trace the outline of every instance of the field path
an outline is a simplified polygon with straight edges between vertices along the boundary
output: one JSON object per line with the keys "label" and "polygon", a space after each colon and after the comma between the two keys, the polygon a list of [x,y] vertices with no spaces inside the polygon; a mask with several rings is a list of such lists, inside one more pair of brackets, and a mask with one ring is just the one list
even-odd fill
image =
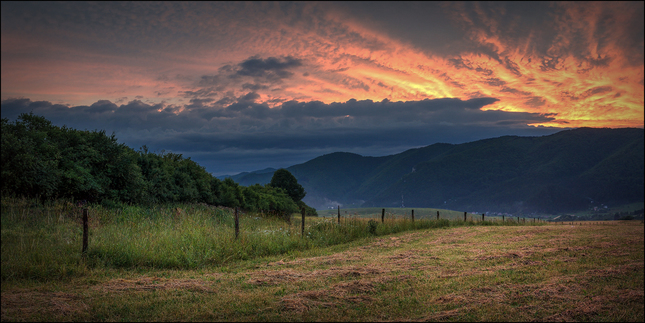
{"label": "field path", "polygon": [[512,227],[482,226],[424,230],[379,237],[367,241],[291,256],[253,260],[220,267],[180,271],[158,270],[121,270],[88,272],[83,278],[54,282],[2,282],[2,321],[35,320],[90,320],[94,321],[135,320],[182,320],[273,321],[277,320],[338,321],[643,321],[644,225],[637,222],[609,222],[604,224],[523,226]]}

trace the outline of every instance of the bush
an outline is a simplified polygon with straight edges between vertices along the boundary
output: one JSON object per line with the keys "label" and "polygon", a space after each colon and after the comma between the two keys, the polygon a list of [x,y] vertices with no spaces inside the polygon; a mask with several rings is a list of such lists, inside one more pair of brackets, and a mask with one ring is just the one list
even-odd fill
{"label": "bush", "polygon": [[379,223],[373,220],[369,220],[368,223],[368,230],[370,234],[375,235],[376,235],[376,231],[378,224]]}

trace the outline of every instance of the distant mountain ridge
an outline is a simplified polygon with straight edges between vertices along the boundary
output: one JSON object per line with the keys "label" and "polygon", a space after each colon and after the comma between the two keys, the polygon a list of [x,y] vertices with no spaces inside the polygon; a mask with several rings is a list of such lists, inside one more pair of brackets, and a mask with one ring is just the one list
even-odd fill
{"label": "distant mountain ridge", "polygon": [[[244,172],[234,175],[228,175],[218,176],[217,179],[223,180],[227,178],[230,178],[239,183],[240,179],[246,182],[254,182],[251,184],[241,184],[245,186],[252,185],[256,183],[260,183],[264,184],[269,182],[273,174],[277,169],[273,168],[264,168],[266,169],[249,172]],[[268,180],[265,181],[264,178],[268,176]]]}
{"label": "distant mountain ridge", "polygon": [[[303,201],[318,209],[340,205],[356,207],[361,206],[396,207],[439,207],[465,211],[536,212],[554,213],[580,210],[599,204],[643,202],[644,189],[644,130],[635,128],[612,129],[602,128],[578,128],[540,137],[505,136],[460,144],[439,143],[383,157],[367,157],[349,153],[331,153],[288,168],[308,193]],[[239,174],[230,177],[241,185],[267,184],[276,170],[270,169]]]}

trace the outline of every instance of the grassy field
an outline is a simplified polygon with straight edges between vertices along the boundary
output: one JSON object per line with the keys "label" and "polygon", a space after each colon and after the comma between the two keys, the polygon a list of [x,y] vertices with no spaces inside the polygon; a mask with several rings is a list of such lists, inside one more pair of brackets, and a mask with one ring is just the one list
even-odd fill
{"label": "grassy field", "polygon": [[37,212],[15,200],[2,200],[2,321],[181,321],[215,320],[238,321],[366,321],[401,320],[442,321],[642,321],[644,317],[644,255],[643,224],[639,221],[617,221],[596,223],[527,225],[454,221],[426,221],[435,225],[411,226],[411,221],[392,218],[369,234],[369,219],[345,219],[340,227],[328,219],[307,218],[308,229],[322,227],[319,237],[299,237],[300,227],[295,218],[291,226],[279,221],[246,214],[242,217],[241,226],[247,228],[246,239],[233,240],[229,211],[188,206],[157,210],[125,209],[116,214],[112,211],[96,209],[92,212],[90,248],[87,258],[80,258],[79,224],[61,205],[52,205]]}
{"label": "grassy field", "polygon": [[80,208],[69,202],[59,201],[42,204],[23,199],[2,198],[2,280],[21,279],[48,280],[83,274],[87,269],[110,268],[139,268],[194,269],[206,266],[217,266],[236,261],[332,246],[362,239],[405,231],[433,228],[480,225],[519,225],[513,221],[502,223],[498,221],[473,221],[450,221],[443,216],[440,220],[426,218],[413,221],[408,217],[388,215],[382,224],[381,218],[374,220],[368,217],[343,216],[339,224],[337,218],[307,217],[303,236],[300,216],[294,213],[290,224],[279,218],[265,217],[260,214],[240,214],[239,237],[235,239],[233,210],[203,205],[158,205],[150,208],[126,205],[117,209],[105,209],[100,206],[88,206],[89,224],[89,246],[86,257],[81,258],[80,248],[83,234],[80,219]]}

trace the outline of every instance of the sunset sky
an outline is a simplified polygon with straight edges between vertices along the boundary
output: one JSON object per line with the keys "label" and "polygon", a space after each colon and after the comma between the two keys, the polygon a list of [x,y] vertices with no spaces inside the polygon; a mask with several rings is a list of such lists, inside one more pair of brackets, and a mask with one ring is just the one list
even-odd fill
{"label": "sunset sky", "polygon": [[402,2],[312,3],[250,3],[206,2],[62,3],[2,2],[1,57],[1,117],[13,120],[21,113],[32,111],[58,124],[87,130],[104,129],[135,150],[144,144],[154,151],[164,149],[190,157],[216,176],[273,167],[287,167],[327,153],[344,151],[377,157],[439,142],[458,143],[505,135],[546,135],[571,127],[644,127],[644,2],[503,3],[406,3]]}

